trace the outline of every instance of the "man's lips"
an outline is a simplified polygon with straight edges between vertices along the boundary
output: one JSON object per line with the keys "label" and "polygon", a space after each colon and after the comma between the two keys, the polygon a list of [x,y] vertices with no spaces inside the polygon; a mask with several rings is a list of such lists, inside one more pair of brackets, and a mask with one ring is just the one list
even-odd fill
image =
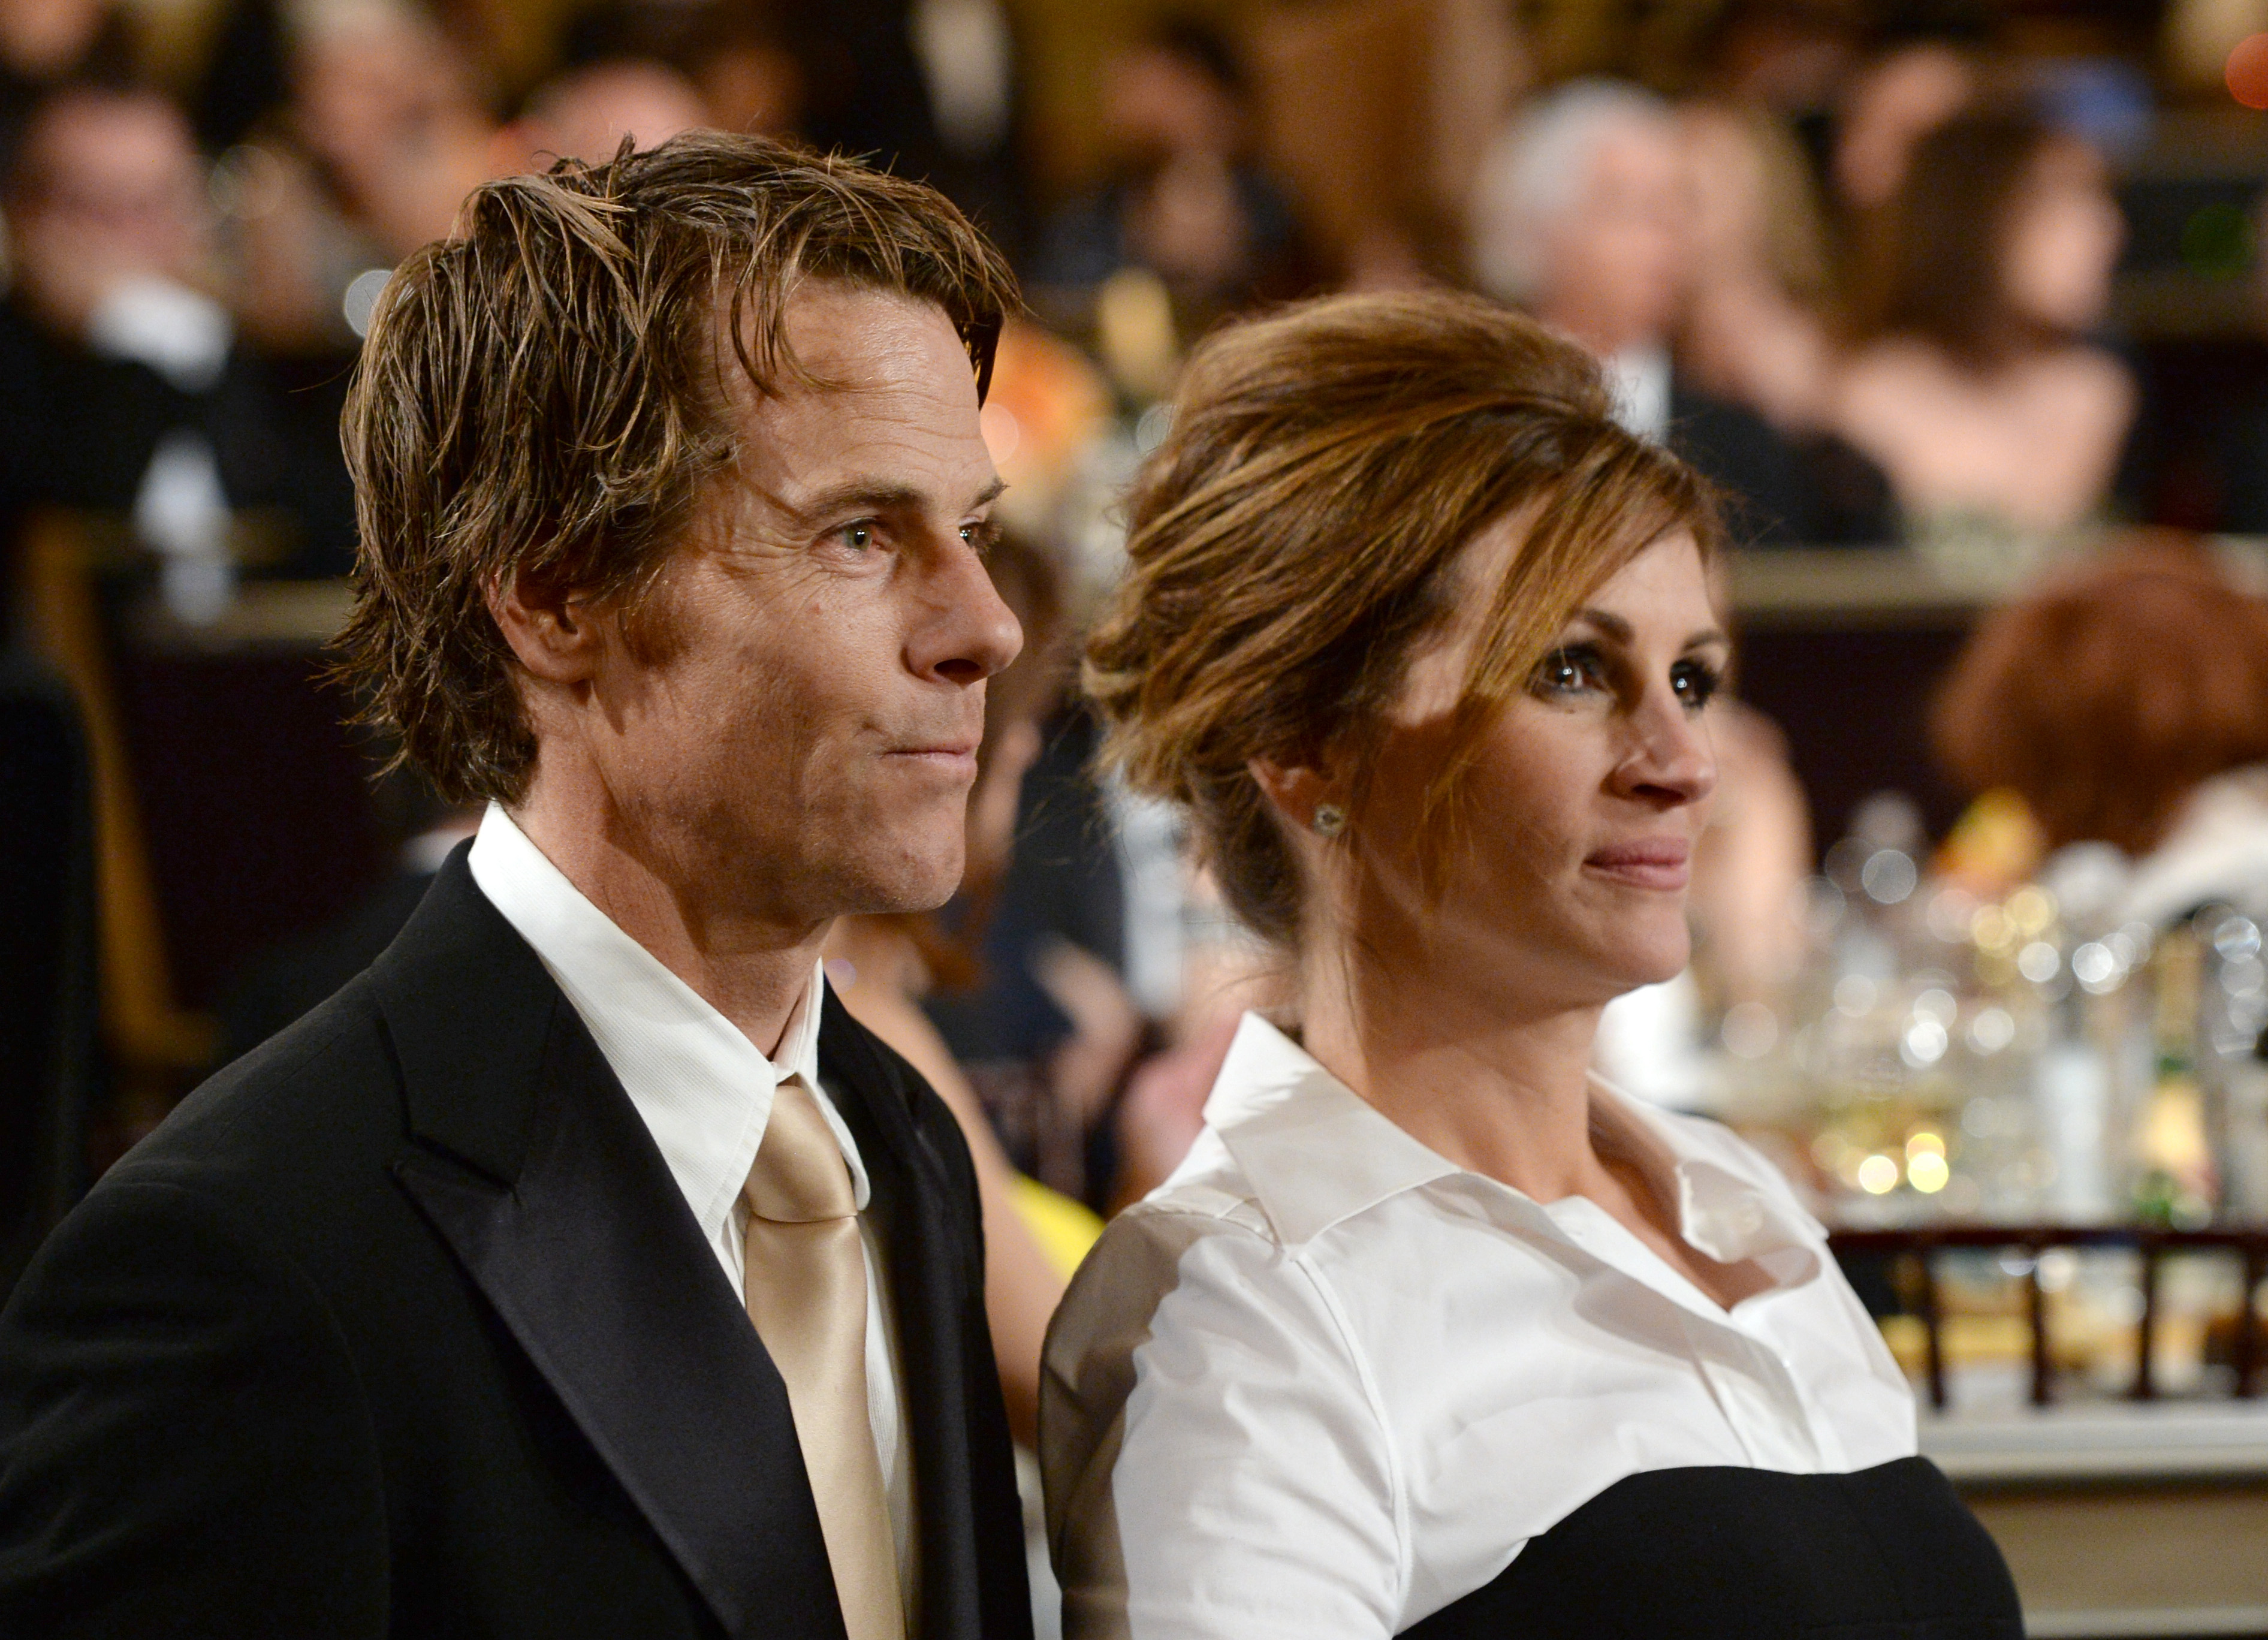
{"label": "man's lips", "polygon": [[1607,846],[1593,852],[1584,861],[1585,869],[1636,887],[1673,891],[1686,888],[1690,876],[1690,845],[1681,838],[1637,841]]}
{"label": "man's lips", "polygon": [[974,773],[978,742],[975,740],[944,740],[933,743],[895,746],[888,749],[887,755],[897,759],[928,764],[958,772]]}

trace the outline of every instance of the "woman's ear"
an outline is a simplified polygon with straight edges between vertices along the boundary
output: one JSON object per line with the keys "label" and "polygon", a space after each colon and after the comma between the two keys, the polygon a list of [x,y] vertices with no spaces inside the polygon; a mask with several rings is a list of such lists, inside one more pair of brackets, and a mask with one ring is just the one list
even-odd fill
{"label": "woman's ear", "polygon": [[570,594],[556,594],[520,577],[490,581],[484,596],[488,609],[520,665],[534,676],[551,683],[569,685],[585,681],[595,673],[606,648],[608,618],[592,605]]}
{"label": "woman's ear", "polygon": [[1318,811],[1334,811],[1343,826],[1347,798],[1344,780],[1334,773],[1309,765],[1285,765],[1265,758],[1249,759],[1248,767],[1258,786],[1281,816],[1298,828],[1330,833],[1336,828],[1317,825]]}

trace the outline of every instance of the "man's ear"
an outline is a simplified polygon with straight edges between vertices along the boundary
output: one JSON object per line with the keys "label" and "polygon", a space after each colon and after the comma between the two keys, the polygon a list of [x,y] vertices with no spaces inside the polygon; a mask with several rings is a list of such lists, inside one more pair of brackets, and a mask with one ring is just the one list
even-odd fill
{"label": "man's ear", "polygon": [[570,685],[586,681],[596,671],[607,645],[606,621],[596,608],[585,601],[516,576],[491,580],[485,589],[486,606],[520,665],[534,676],[552,683]]}
{"label": "man's ear", "polygon": [[1330,770],[1304,764],[1288,765],[1257,757],[1248,760],[1248,768],[1264,795],[1285,819],[1301,830],[1314,829],[1316,809],[1324,805],[1336,805],[1344,813],[1348,798],[1344,779]]}

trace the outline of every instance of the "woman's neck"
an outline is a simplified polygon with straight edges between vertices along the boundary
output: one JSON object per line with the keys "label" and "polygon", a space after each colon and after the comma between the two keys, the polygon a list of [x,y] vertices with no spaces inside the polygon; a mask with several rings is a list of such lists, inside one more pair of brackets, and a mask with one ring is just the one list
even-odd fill
{"label": "woman's neck", "polygon": [[1389,961],[1335,948],[1312,953],[1301,967],[1300,1029],[1306,1051],[1390,1121],[1451,1162],[1545,1202],[1595,1191],[1603,1168],[1590,1141],[1589,1065],[1600,1010],[1596,1005],[1521,1010],[1503,985],[1477,983],[1424,959]]}

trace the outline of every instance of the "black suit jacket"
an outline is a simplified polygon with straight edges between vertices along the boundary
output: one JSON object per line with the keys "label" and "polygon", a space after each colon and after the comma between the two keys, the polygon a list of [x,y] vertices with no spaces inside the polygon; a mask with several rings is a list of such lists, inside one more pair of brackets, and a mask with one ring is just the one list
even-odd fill
{"label": "black suit jacket", "polygon": [[[386,956],[315,1013],[205,1085],[99,1185],[41,1249],[0,1319],[0,1634],[268,1636],[733,1636],[745,1640],[842,1640],[844,1633],[784,1387],[639,1117],[563,994],[472,880],[460,849]],[[921,1640],[1029,1636],[1023,1541],[1008,1438],[984,1317],[977,1188],[958,1129],[932,1092],[827,997],[820,1069],[860,1146],[892,1283],[918,1505]]]}

